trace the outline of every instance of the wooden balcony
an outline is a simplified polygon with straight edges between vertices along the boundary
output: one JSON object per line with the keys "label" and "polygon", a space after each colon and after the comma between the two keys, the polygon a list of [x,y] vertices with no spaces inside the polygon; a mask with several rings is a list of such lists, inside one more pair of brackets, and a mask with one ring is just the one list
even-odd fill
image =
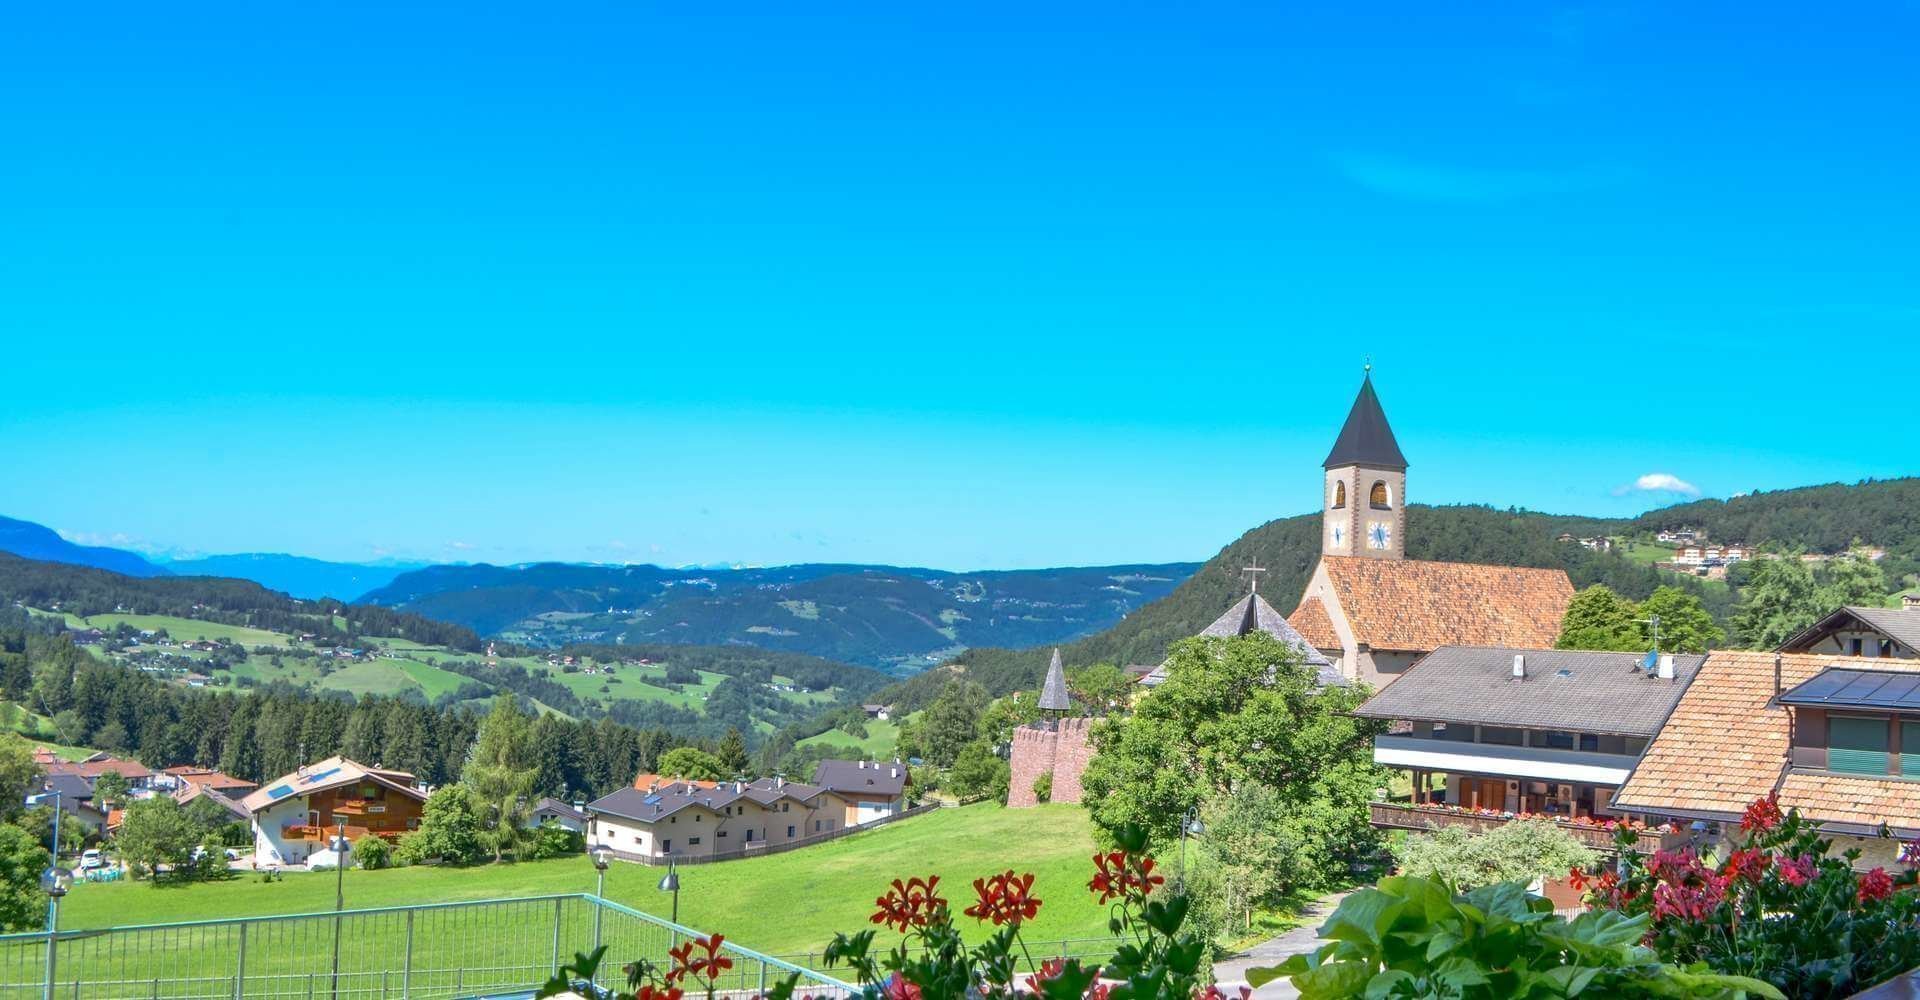
{"label": "wooden balcony", "polygon": [[[1437,807],[1424,807],[1404,803],[1372,802],[1370,806],[1370,821],[1373,826],[1386,829],[1424,830],[1439,828],[1460,828],[1472,833],[1486,832],[1519,817],[1511,815],[1480,812],[1455,811]],[[1589,822],[1554,819],[1555,825],[1571,834],[1577,841],[1594,850],[1611,853],[1616,850],[1613,828]],[[1634,849],[1638,853],[1649,854],[1658,849],[1684,846],[1689,839],[1685,832],[1642,829]]]}

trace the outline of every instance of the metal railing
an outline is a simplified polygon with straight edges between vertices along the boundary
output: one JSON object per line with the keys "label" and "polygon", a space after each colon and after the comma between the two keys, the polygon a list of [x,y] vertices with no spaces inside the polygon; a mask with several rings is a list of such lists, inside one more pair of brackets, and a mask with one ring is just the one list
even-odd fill
{"label": "metal railing", "polygon": [[[0,1000],[245,1000],[251,998],[446,1000],[527,993],[545,982],[562,964],[602,943],[609,949],[595,982],[602,987],[625,985],[621,966],[643,957],[666,968],[670,947],[701,932],[596,896],[573,894],[80,930],[0,935]],[[753,996],[788,974],[799,973],[804,994],[852,995],[858,988],[812,970],[726,942],[722,947],[735,961],[718,988],[736,996]]]}

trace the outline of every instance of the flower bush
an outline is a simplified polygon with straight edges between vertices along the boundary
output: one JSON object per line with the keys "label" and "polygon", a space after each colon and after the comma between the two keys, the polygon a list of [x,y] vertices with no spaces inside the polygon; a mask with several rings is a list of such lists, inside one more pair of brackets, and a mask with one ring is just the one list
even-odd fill
{"label": "flower bush", "polygon": [[1563,997],[1761,997],[1784,1000],[1782,993],[1756,979],[1663,963],[1655,952],[1641,943],[1652,918],[1603,910],[1589,911],[1570,921],[1555,914],[1550,901],[1528,894],[1520,882],[1498,883],[1457,896],[1444,882],[1395,875],[1347,896],[1320,930],[1330,942],[1311,955],[1297,955],[1275,968],[1251,970],[1248,980],[1257,986],[1286,975],[1305,1000],[1348,998],[1457,998],[1461,1000]]}
{"label": "flower bush", "polygon": [[1724,861],[1689,849],[1657,851],[1645,858],[1631,850],[1637,836],[1630,830],[1616,835],[1625,863],[1596,877],[1576,868],[1570,876],[1592,906],[1650,920],[1644,941],[1670,962],[1703,963],[1716,970],[1756,977],[1797,998],[1844,997],[1920,964],[1920,898],[1912,891],[1917,875],[1909,868],[1896,875],[1880,868],[1856,874],[1857,848],[1836,856],[1817,826],[1793,811],[1782,812],[1776,795],[1755,801],[1742,816],[1739,842]]}
{"label": "flower bush", "polygon": [[[937,876],[896,880],[876,899],[869,929],[837,936],[824,952],[828,967],[845,964],[868,993],[896,1000],[957,1000],[964,997],[1044,996],[1053,1000],[1104,1000],[1220,998],[1218,991],[1208,984],[1207,943],[1183,928],[1189,904],[1184,896],[1167,896],[1155,859],[1146,852],[1146,832],[1128,827],[1117,834],[1118,849],[1093,855],[1094,872],[1087,889],[1110,909],[1109,930],[1118,939],[1113,957],[1101,966],[1058,957],[1036,962],[1020,932],[1038,913],[1044,901],[1034,893],[1034,876],[1009,870],[975,880],[963,915],[996,928],[981,945],[969,948],[954,925]],[[881,927],[902,934],[891,950],[876,954],[873,945]],[[1020,967],[1035,971],[1021,977]]]}

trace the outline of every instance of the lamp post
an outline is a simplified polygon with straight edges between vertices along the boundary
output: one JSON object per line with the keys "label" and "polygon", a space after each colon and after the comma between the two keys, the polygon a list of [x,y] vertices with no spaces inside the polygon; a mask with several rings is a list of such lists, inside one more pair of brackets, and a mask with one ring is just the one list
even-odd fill
{"label": "lamp post", "polygon": [[345,848],[347,820],[345,816],[336,816],[337,835],[331,846],[336,856],[336,914],[334,932],[330,996],[338,998],[340,953],[343,919],[340,914],[344,907],[344,872],[348,858]]}
{"label": "lamp post", "polygon": [[57,917],[59,902],[71,886],[72,871],[58,866],[57,860],[40,875],[40,885],[50,898],[50,912],[47,936],[47,952],[45,962],[45,979],[44,1000],[53,1000],[57,966]]}
{"label": "lamp post", "polygon": [[[52,816],[51,865],[50,872],[59,864],[59,840],[61,817],[61,791],[56,788],[54,794],[54,804]],[[56,929],[58,898],[53,896],[49,888],[50,900],[47,928],[50,932]],[[66,891],[62,888],[61,895]]]}
{"label": "lamp post", "polygon": [[594,914],[594,946],[597,952],[602,943],[602,926],[604,907],[604,888],[606,873],[610,865],[612,850],[603,844],[593,846],[589,854],[593,866],[597,872]]}
{"label": "lamp post", "polygon": [[672,893],[672,914],[670,918],[671,922],[677,924],[678,895],[680,886],[675,863],[670,861],[669,870],[657,885],[660,891]]}
{"label": "lamp post", "polygon": [[1183,888],[1186,863],[1186,841],[1189,833],[1199,836],[1205,828],[1199,818],[1198,806],[1190,808],[1182,818],[1180,848],[1181,852],[1180,868],[1176,885]]}

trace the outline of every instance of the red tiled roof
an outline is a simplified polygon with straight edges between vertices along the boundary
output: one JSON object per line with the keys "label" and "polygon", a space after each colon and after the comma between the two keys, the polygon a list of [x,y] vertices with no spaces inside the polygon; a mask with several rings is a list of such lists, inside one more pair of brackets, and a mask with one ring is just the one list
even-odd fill
{"label": "red tiled roof", "polygon": [[[1323,556],[1321,564],[1357,643],[1384,650],[1429,651],[1448,645],[1501,646],[1549,649],[1558,638],[1562,617],[1574,591],[1564,570],[1346,556]],[[1311,613],[1303,600],[1293,626],[1308,635]]]}

